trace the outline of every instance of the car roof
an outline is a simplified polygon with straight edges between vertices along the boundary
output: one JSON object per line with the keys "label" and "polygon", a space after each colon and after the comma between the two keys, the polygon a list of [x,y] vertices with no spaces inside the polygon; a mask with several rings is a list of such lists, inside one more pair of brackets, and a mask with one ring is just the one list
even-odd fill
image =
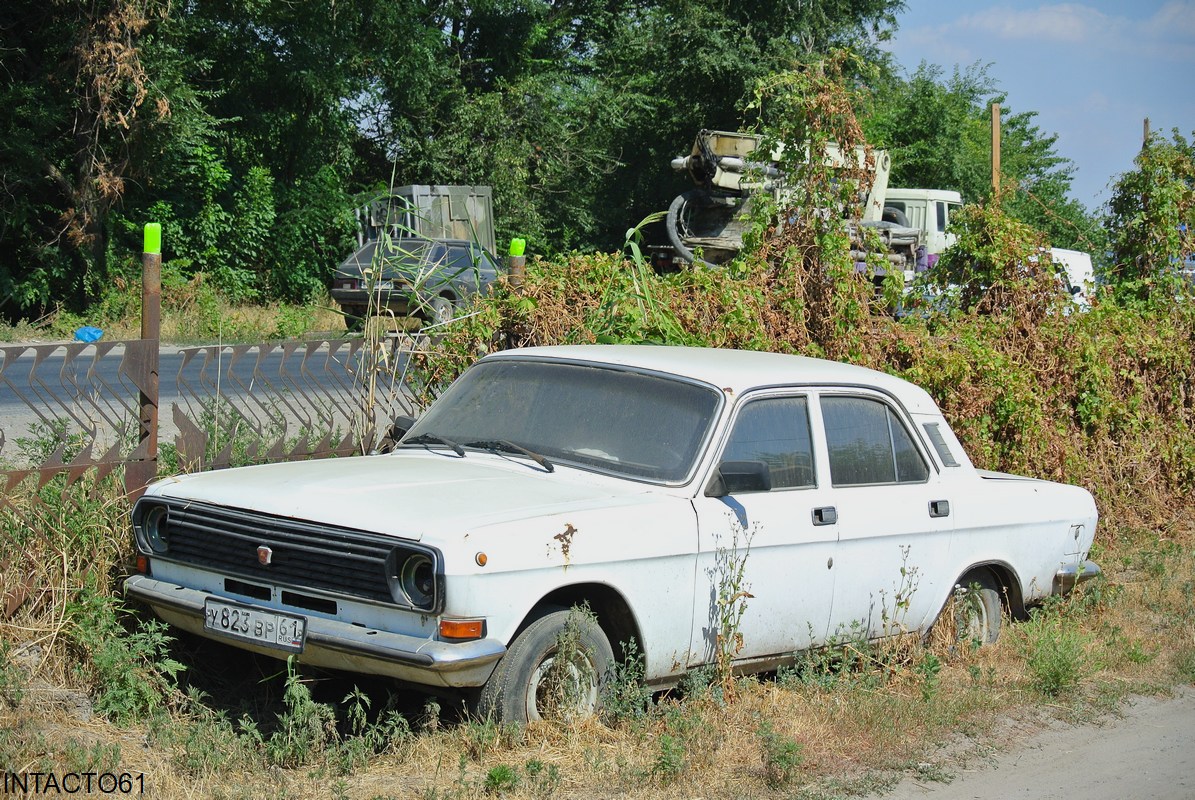
{"label": "car roof", "polygon": [[900,378],[864,367],[822,359],[767,352],[712,348],[642,345],[566,345],[562,346],[516,348],[489,355],[484,359],[527,358],[581,361],[623,366],[693,378],[733,392],[737,395],[756,388],[781,385],[822,385],[875,388],[895,396],[912,413],[941,413],[932,398],[921,388]]}

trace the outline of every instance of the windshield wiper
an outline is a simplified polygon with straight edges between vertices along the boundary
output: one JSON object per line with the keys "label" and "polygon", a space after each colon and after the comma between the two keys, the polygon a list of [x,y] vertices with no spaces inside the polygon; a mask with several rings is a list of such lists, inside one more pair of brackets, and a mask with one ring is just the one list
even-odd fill
{"label": "windshield wiper", "polygon": [[523,454],[537,463],[547,472],[554,472],[554,465],[541,455],[508,440],[481,440],[466,443],[465,447],[470,447],[503,452]]}
{"label": "windshield wiper", "polygon": [[450,448],[457,455],[461,457],[465,457],[465,452],[461,445],[454,441],[434,433],[424,433],[409,439],[404,439],[401,443],[402,445],[413,444],[425,444],[430,442],[442,444]]}

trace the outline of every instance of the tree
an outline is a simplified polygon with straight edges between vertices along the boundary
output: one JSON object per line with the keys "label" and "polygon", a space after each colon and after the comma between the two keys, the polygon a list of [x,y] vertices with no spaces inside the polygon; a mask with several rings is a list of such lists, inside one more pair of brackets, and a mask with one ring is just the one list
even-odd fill
{"label": "tree", "polygon": [[1055,151],[1057,135],[1043,133],[1035,122],[1036,112],[1012,112],[983,65],[974,65],[945,77],[943,68],[923,63],[910,78],[904,79],[889,72],[875,80],[870,107],[863,119],[870,143],[890,151],[892,159],[891,185],[958,190],[969,203],[987,200],[991,191],[991,104],[1001,103],[1001,185],[1008,188],[1003,199],[1008,214],[1046,233],[1052,245],[1100,252],[1099,228],[1082,204],[1068,197],[1074,166]]}
{"label": "tree", "polygon": [[154,0],[97,0],[93,2],[10,0],[0,14],[0,53],[3,59],[0,103],[7,111],[0,123],[0,159],[4,188],[0,201],[0,288],[5,313],[35,312],[59,301],[77,307],[85,303],[107,279],[109,214],[126,192],[133,145],[149,120],[164,110],[152,103],[152,79],[141,58],[139,44],[160,7]]}
{"label": "tree", "polygon": [[1119,177],[1115,183],[1106,221],[1111,251],[1106,277],[1122,295],[1144,298],[1154,296],[1168,300],[1180,291],[1189,292],[1188,282],[1195,262],[1195,145],[1174,129],[1171,142],[1155,134],[1148,139],[1135,160],[1135,168]]}

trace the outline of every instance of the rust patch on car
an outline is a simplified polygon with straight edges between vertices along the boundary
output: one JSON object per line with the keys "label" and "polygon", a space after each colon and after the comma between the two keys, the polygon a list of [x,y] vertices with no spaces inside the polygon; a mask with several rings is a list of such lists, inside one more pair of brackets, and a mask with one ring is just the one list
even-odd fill
{"label": "rust patch on car", "polygon": [[570,563],[570,553],[572,540],[577,531],[571,523],[566,523],[566,529],[552,538],[559,542],[564,561],[564,566],[567,567]]}

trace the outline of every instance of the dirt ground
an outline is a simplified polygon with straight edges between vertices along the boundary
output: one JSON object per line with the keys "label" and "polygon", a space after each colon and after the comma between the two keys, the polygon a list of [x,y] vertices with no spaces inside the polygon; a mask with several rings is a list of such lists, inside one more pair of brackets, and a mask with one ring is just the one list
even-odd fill
{"label": "dirt ground", "polygon": [[923,797],[944,800],[1067,800],[1079,797],[1089,800],[1189,800],[1195,797],[1195,689],[1186,686],[1169,698],[1137,697],[1123,709],[1123,716],[1110,718],[1101,723],[1075,726],[1055,721],[1038,730],[1022,730],[1018,724],[1009,727],[1010,741],[997,746],[990,758],[973,761],[957,771],[949,783],[906,777],[894,790],[872,797],[888,800],[918,800]]}

